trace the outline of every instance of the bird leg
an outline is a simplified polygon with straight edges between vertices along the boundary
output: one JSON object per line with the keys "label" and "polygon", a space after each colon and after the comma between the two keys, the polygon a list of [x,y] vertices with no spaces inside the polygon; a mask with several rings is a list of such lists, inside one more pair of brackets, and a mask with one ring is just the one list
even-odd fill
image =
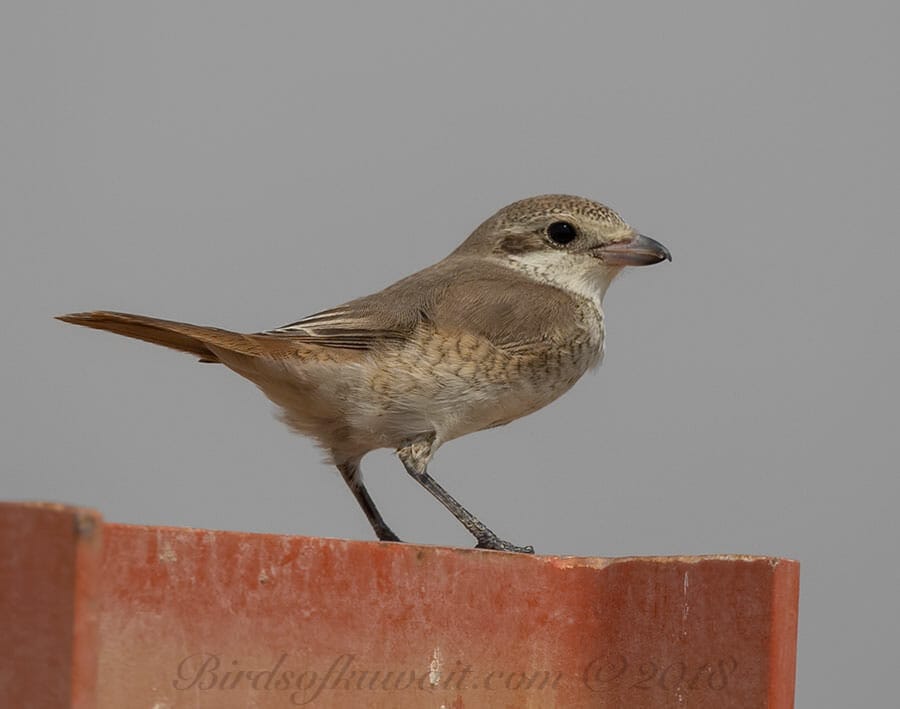
{"label": "bird leg", "polygon": [[364,485],[358,460],[337,465],[341,474],[366,516],[379,540],[399,542],[401,541],[385,522]]}
{"label": "bird leg", "polygon": [[414,479],[448,509],[456,518],[477,540],[476,548],[534,554],[533,546],[517,546],[501,539],[466,509],[427,473],[427,464],[431,457],[434,434],[429,437],[411,442],[397,451],[401,461],[409,474]]}

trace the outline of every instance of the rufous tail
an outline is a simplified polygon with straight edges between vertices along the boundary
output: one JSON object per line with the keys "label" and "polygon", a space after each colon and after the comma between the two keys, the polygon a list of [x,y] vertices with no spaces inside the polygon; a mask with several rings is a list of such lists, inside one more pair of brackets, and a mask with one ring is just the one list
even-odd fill
{"label": "rufous tail", "polygon": [[59,320],[92,328],[111,332],[195,355],[203,362],[220,362],[212,346],[246,354],[258,354],[258,347],[253,337],[217,328],[201,326],[138,315],[105,311],[95,311],[58,316]]}

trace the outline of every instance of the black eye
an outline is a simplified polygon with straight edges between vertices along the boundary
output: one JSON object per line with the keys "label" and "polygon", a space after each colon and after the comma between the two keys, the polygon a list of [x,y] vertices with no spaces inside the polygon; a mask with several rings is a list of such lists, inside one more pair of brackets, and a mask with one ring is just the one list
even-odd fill
{"label": "black eye", "polygon": [[550,240],[556,244],[565,245],[573,241],[577,236],[577,231],[574,225],[568,222],[562,221],[558,221],[550,224],[547,228],[547,233]]}

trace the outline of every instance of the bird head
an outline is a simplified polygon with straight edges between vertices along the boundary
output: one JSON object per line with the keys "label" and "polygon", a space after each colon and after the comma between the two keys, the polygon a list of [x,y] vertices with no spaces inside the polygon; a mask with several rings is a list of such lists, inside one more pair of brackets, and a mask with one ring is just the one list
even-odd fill
{"label": "bird head", "polygon": [[601,298],[612,281],[624,267],[649,265],[672,259],[669,251],[660,243],[635,231],[615,211],[604,205],[585,198],[565,195],[547,195],[525,199],[506,206],[480,225],[457,250],[455,254],[475,254],[497,259],[534,277],[577,292],[598,293]]}

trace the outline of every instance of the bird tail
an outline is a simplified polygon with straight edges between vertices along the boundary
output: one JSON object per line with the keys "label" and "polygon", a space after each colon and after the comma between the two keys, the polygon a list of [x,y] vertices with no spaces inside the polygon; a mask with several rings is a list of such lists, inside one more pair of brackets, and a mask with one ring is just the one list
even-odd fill
{"label": "bird tail", "polygon": [[230,331],[214,328],[132,314],[104,311],[96,311],[58,316],[59,320],[96,329],[103,330],[152,343],[198,356],[201,362],[221,362],[214,348],[224,349],[245,354],[254,354],[255,347],[251,337]]}

